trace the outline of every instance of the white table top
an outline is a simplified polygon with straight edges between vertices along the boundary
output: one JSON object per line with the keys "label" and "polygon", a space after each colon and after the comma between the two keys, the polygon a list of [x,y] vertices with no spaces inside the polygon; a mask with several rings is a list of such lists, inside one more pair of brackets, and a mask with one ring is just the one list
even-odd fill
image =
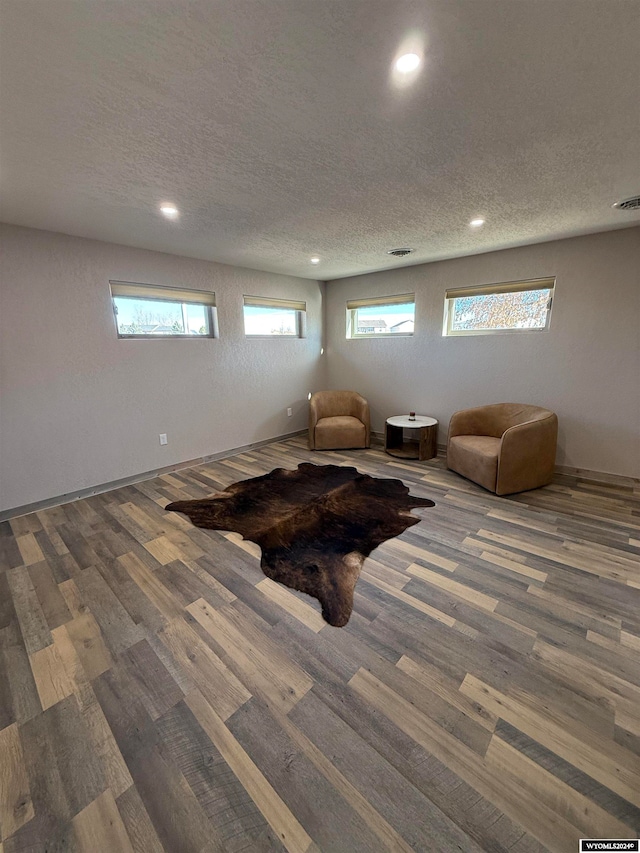
{"label": "white table top", "polygon": [[427,426],[433,426],[438,424],[438,420],[428,416],[416,415],[415,420],[410,420],[408,415],[401,415],[387,418],[387,423],[393,426],[407,428],[417,428]]}

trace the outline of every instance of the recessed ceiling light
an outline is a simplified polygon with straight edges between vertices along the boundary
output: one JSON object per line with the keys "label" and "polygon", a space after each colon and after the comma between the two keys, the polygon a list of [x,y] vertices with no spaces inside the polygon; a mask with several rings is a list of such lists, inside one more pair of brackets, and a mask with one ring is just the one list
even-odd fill
{"label": "recessed ceiling light", "polygon": [[409,73],[417,69],[421,62],[420,57],[414,53],[409,53],[402,56],[396,61],[395,66],[396,70],[401,73]]}
{"label": "recessed ceiling light", "polygon": [[320,258],[318,257],[312,257],[309,261],[313,264],[319,264],[320,262]]}
{"label": "recessed ceiling light", "polygon": [[170,219],[174,219],[178,217],[179,213],[178,209],[174,205],[168,204],[164,204],[160,206],[160,210],[164,216]]}
{"label": "recessed ceiling light", "polygon": [[485,220],[481,218],[477,218],[472,220],[469,223],[471,227],[478,227],[482,226],[485,222]]}

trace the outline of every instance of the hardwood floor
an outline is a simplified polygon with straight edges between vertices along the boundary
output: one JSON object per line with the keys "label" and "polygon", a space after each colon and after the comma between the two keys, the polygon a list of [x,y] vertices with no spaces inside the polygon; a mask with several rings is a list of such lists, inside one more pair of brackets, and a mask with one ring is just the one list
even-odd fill
{"label": "hardwood floor", "polygon": [[[442,459],[405,463],[376,450],[309,453],[303,436],[0,524],[0,853],[71,851],[75,853],[211,853],[215,851],[447,851],[577,852],[579,837],[636,838],[640,826],[640,488],[559,477],[550,487],[510,498],[497,498],[445,469]],[[416,495],[437,501],[433,509],[415,510],[424,521],[383,545],[365,562],[347,627],[334,629],[321,619],[317,602],[266,579],[259,569],[259,548],[233,534],[201,530],[162,507],[170,500],[205,497],[235,481],[301,462],[352,464],[365,474],[402,478]]]}

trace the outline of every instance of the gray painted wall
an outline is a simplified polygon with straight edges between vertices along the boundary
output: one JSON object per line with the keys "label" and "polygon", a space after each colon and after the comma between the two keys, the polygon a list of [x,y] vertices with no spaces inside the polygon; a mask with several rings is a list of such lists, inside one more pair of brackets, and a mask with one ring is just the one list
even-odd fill
{"label": "gray painted wall", "polygon": [[[493,402],[512,401],[536,404],[555,410],[559,417],[559,446],[556,464],[636,477],[640,477],[640,228],[616,231],[332,281],[327,285],[327,361],[330,388],[353,388],[370,399],[373,429],[382,431],[386,417],[412,410],[436,417],[440,422],[439,442],[445,442],[449,418],[456,410]],[[496,336],[442,337],[444,291],[451,287],[535,278],[557,276],[550,331]],[[345,303],[348,299],[416,291],[416,332],[412,338],[357,340],[345,340]]]}
{"label": "gray painted wall", "polygon": [[[2,254],[0,277],[0,511],[46,499],[306,428],[308,391],[325,387],[325,358],[320,356],[324,284],[311,281],[13,226],[0,226]],[[117,340],[109,290],[109,279],[216,290],[220,339]],[[242,294],[302,299],[307,302],[307,337],[303,339],[244,339]],[[168,446],[160,447],[158,433],[168,434]],[[286,407],[293,407],[293,417],[286,416]]]}
{"label": "gray painted wall", "polygon": [[[382,431],[386,416],[414,409],[440,419],[440,442],[445,440],[449,416],[459,408],[504,400],[536,403],[556,410],[560,419],[558,464],[640,478],[640,229],[635,228],[339,280],[324,284],[315,282],[13,226],[0,226],[0,511],[54,497],[305,428],[308,391],[326,387],[357,389],[371,401],[374,429]],[[441,337],[444,294],[447,287],[548,276],[558,277],[550,332],[452,339]],[[109,278],[216,290],[221,338],[214,340],[119,341],[116,337],[108,284]],[[417,331],[413,338],[347,342],[345,335],[345,301],[354,297],[416,292]],[[243,333],[242,294],[304,298],[308,308],[306,339],[246,340]],[[170,444],[160,448],[158,433],[167,432]]]}

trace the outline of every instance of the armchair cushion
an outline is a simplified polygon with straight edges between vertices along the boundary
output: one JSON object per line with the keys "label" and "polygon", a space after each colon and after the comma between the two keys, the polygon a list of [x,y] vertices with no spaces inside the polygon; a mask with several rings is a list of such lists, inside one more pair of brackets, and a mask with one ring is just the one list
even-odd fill
{"label": "armchair cushion", "polygon": [[451,438],[448,449],[447,458],[448,467],[458,472],[466,471],[465,476],[489,490],[494,491],[496,486],[498,465],[498,457],[500,449],[500,439],[491,436],[459,435]]}
{"label": "armchair cushion", "polygon": [[315,443],[316,449],[341,449],[365,447],[366,433],[365,425],[355,417],[349,416],[322,417],[315,425]]}
{"label": "armchair cushion", "polygon": [[536,406],[508,403],[500,403],[457,412],[451,417],[447,450],[447,464],[449,468],[501,496],[540,487],[551,482],[554,470],[557,438],[557,417],[553,412]]}
{"label": "armchair cushion", "polygon": [[318,450],[333,449],[364,448],[370,446],[370,416],[368,402],[358,393],[350,391],[323,391],[312,394],[309,411],[309,448]]}

